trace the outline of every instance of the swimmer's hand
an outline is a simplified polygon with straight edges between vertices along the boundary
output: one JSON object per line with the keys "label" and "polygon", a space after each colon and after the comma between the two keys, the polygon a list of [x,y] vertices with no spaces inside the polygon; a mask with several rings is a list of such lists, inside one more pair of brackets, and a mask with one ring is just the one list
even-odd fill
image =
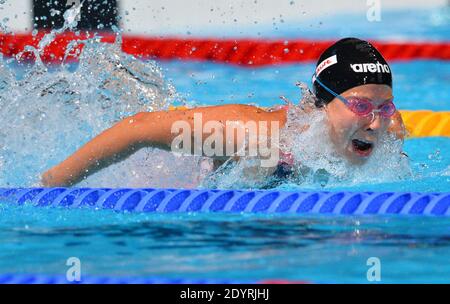
{"label": "swimmer's hand", "polygon": [[41,178],[41,182],[42,186],[47,187],[58,187],[71,186],[74,182],[74,177],[70,172],[65,173],[64,171],[69,171],[63,169],[59,166],[55,166],[50,169],[42,174]]}
{"label": "swimmer's hand", "polygon": [[41,181],[42,186],[46,187],[50,187],[54,185],[54,181],[53,183],[54,178],[53,176],[52,169],[49,170],[42,174]]}
{"label": "swimmer's hand", "polygon": [[400,112],[396,111],[391,120],[391,122],[388,128],[388,131],[393,134],[394,134],[397,139],[399,139],[403,140],[407,135],[407,131],[402,119]]}

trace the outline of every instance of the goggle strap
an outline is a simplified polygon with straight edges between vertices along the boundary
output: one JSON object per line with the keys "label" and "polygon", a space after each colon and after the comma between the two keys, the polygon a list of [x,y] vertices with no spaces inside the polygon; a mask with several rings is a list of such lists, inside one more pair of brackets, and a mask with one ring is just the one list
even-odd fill
{"label": "goggle strap", "polygon": [[347,100],[338,94],[336,93],[321,82],[318,78],[314,72],[313,79],[313,81],[317,81],[319,84],[321,86],[328,92],[334,96],[335,97],[341,100],[344,104],[348,104]]}

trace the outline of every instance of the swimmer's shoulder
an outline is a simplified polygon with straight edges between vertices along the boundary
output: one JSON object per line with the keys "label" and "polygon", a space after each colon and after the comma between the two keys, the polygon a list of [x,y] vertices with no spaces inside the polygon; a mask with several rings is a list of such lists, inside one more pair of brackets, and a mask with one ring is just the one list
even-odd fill
{"label": "swimmer's shoulder", "polygon": [[228,120],[232,121],[236,120],[245,121],[264,121],[269,122],[278,121],[280,126],[283,127],[287,120],[287,113],[286,109],[266,109],[254,105],[236,104],[228,104],[224,105],[217,105],[189,108],[174,108],[169,110],[156,112],[145,112],[139,113],[130,118],[133,120],[146,121],[153,121],[162,117],[164,121],[183,120],[189,121],[193,120],[195,114],[202,114],[201,118],[205,122],[211,120],[223,121]]}
{"label": "swimmer's shoulder", "polygon": [[219,116],[229,117],[231,119],[235,118],[249,120],[264,121],[279,121],[283,126],[286,121],[287,117],[287,113],[286,109],[267,109],[259,107],[254,105],[236,104],[228,104],[226,105],[217,105],[199,108],[196,108],[189,110],[195,112],[206,112]]}

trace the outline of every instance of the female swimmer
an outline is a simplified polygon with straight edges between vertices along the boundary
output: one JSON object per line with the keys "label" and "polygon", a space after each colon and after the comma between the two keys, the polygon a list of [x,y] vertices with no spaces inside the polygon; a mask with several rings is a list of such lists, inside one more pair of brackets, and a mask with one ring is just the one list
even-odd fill
{"label": "female swimmer", "polygon": [[[329,138],[339,155],[356,165],[364,164],[377,146],[382,135],[389,131],[402,140],[404,133],[404,127],[401,117],[393,104],[392,76],[390,67],[376,48],[369,42],[354,38],[345,38],[337,42],[324,51],[318,60],[312,80],[315,99],[315,110],[325,112],[330,136],[323,139]],[[205,155],[198,147],[204,145],[212,133],[217,135],[224,147],[229,144],[226,123],[230,121],[243,125],[255,121],[258,130],[256,143],[261,141],[260,135],[261,123],[266,123],[269,137],[273,136],[271,127],[276,124],[283,128],[287,121],[287,109],[267,111],[257,107],[248,105],[232,104],[171,111],[143,112],[124,119],[95,137],[66,159],[43,174],[42,179],[43,186],[70,186],[103,167],[130,155],[142,147],[148,146],[171,150],[178,135],[172,132],[174,124],[182,122],[191,126],[192,133],[188,138],[195,138],[195,120],[201,113],[201,130],[210,130],[202,133],[199,140],[193,140],[192,152],[198,151]],[[232,143],[231,155],[218,149],[220,153],[206,155],[218,161],[234,156],[244,139],[238,135],[236,141]],[[285,161],[268,169],[269,174],[284,174],[288,172]],[[220,126],[213,129],[207,125],[211,122],[218,122]]]}

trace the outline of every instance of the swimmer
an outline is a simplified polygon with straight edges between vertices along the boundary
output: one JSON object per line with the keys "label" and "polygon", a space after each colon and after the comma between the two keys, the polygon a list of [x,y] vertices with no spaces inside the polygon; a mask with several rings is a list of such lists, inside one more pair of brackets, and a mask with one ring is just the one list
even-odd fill
{"label": "swimmer", "polygon": [[[315,96],[314,111],[325,111],[330,135],[322,140],[329,138],[339,155],[355,165],[362,165],[370,158],[380,139],[388,131],[403,140],[405,130],[402,119],[394,104],[393,97],[391,69],[377,49],[369,42],[354,38],[345,38],[332,45],[321,54],[312,78],[313,90]],[[267,122],[269,131],[275,122],[282,128],[287,123],[287,108],[270,111],[251,105],[231,104],[227,105],[212,106],[183,110],[143,112],[124,119],[92,139],[65,160],[42,175],[42,184],[49,187],[74,185],[84,178],[102,168],[127,157],[143,147],[154,147],[170,151],[174,140],[178,134],[172,132],[173,125],[177,122],[186,122],[194,129],[194,115],[202,114],[202,131],[209,121],[223,122],[232,121],[244,124],[248,122]],[[282,175],[289,171],[287,163],[283,161],[267,170],[268,174]],[[194,144],[203,145],[212,131],[203,133],[200,141],[194,140]],[[226,146],[226,128],[220,128],[221,138]],[[222,162],[228,157],[212,155],[213,161]],[[238,151],[240,138],[233,145],[234,152]],[[193,132],[190,137],[195,137]]]}

